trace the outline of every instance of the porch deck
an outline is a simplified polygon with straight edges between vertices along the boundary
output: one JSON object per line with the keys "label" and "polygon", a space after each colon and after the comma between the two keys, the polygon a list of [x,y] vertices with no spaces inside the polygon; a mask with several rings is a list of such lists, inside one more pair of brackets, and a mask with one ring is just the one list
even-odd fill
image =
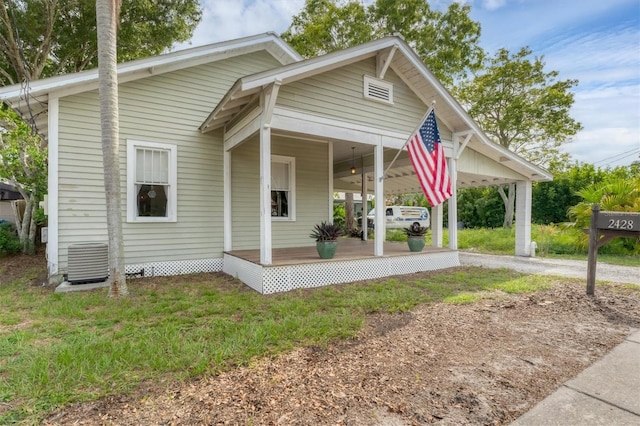
{"label": "porch deck", "polygon": [[443,248],[426,247],[422,252],[410,252],[406,243],[392,242],[384,242],[384,256],[374,256],[374,241],[362,241],[354,239],[340,239],[335,257],[331,259],[319,259],[315,246],[272,249],[272,265],[260,265],[260,250],[235,250],[224,253],[224,272],[239,279],[260,293],[267,294],[301,288],[306,288],[392,276],[459,266],[458,252]]}

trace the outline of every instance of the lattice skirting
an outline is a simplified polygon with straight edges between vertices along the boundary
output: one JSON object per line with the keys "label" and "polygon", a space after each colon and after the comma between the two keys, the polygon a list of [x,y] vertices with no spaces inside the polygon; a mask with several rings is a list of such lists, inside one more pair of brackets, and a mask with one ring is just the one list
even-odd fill
{"label": "lattice skirting", "polygon": [[403,256],[377,257],[362,259],[290,265],[262,266],[231,255],[225,254],[223,272],[236,277],[255,290],[263,294],[268,294],[292,290],[299,288],[310,288],[334,284],[358,281],[446,268],[460,266],[458,251],[443,251],[445,252],[415,254]]}
{"label": "lattice skirting", "polygon": [[179,261],[175,261],[153,262],[129,265],[125,265],[125,273],[131,276],[143,276],[147,277],[156,276],[167,276],[196,273],[205,272],[213,272],[222,271],[223,262],[223,258],[212,258],[210,259],[187,260]]}

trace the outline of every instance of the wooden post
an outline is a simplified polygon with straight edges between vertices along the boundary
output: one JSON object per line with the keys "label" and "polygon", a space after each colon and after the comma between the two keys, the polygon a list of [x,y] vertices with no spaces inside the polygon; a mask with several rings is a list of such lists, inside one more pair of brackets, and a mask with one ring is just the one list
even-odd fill
{"label": "wooden post", "polygon": [[597,226],[597,220],[600,208],[598,204],[593,204],[592,209],[589,236],[588,262],[587,277],[587,295],[594,295],[597,258],[599,232]]}

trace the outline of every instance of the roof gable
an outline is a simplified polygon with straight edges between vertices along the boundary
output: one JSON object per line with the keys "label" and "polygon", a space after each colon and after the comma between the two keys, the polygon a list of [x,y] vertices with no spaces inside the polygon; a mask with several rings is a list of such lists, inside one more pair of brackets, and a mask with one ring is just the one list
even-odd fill
{"label": "roof gable", "polygon": [[[230,57],[260,50],[266,50],[282,64],[287,64],[301,60],[301,56],[273,32],[261,34],[223,42],[177,51],[161,55],[118,64],[118,78],[120,83],[131,81],[159,74],[216,61]],[[97,88],[98,78],[98,69],[93,69],[75,73],[33,81],[29,85],[29,95],[36,98],[58,92],[66,94],[73,93],[79,93]],[[23,85],[17,84],[0,88],[0,100],[14,105],[25,95]]]}

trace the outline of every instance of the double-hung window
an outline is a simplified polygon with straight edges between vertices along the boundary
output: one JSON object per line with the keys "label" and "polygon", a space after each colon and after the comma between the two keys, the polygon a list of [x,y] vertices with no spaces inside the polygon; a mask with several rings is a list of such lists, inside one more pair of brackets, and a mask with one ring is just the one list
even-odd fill
{"label": "double-hung window", "polygon": [[127,222],[175,222],[177,218],[177,187],[176,183],[177,165],[177,145],[127,140]]}
{"label": "double-hung window", "polygon": [[295,220],[295,158],[291,157],[272,155],[271,158],[271,215],[273,220]]}

